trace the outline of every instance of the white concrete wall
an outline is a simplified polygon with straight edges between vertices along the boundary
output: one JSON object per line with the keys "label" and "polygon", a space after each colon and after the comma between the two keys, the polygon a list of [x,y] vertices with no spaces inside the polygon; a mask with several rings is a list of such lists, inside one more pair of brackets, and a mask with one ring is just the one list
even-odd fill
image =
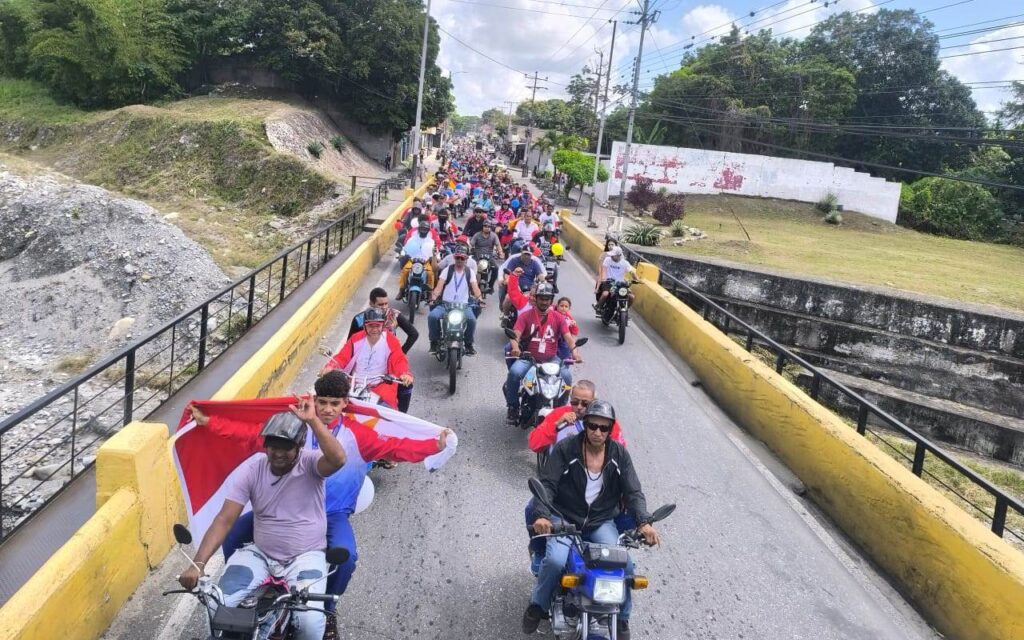
{"label": "white concrete wall", "polygon": [[[896,220],[901,189],[901,185],[829,163],[757,155],[709,151],[700,149],[632,144],[626,192],[633,186],[636,175],[651,178],[655,188],[666,187],[669,192],[714,194],[719,193],[786,199],[807,202],[817,202],[828,193],[834,193],[844,208],[891,222]],[[597,185],[598,199],[619,196],[624,160],[625,142],[615,141],[612,148],[613,170],[609,172],[612,177],[606,185]]]}

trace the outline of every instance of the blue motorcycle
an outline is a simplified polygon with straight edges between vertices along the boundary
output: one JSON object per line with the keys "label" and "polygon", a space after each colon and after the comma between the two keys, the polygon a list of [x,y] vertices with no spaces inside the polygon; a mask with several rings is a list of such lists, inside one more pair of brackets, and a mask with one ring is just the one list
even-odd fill
{"label": "blue motorcycle", "polygon": [[[629,560],[628,549],[637,548],[644,544],[644,538],[636,528],[621,532],[617,546],[584,542],[582,532],[569,522],[554,525],[551,533],[533,538],[569,537],[571,541],[569,554],[559,590],[555,595],[548,610],[553,636],[559,640],[617,640],[618,616],[626,596],[626,589],[638,590],[648,588],[648,578],[638,575],[626,576],[626,569]],[[530,478],[529,487],[536,500],[555,514],[559,514],[549,501],[544,486],[535,478]],[[652,515],[651,524],[666,519],[675,509],[674,503],[657,508]],[[539,570],[539,562],[533,570],[535,577]]]}
{"label": "blue motorcycle", "polygon": [[416,313],[419,308],[420,303],[424,298],[429,296],[429,289],[428,276],[425,265],[427,261],[420,258],[411,259],[413,263],[408,277],[406,295],[408,303],[409,315],[410,322],[414,322]]}

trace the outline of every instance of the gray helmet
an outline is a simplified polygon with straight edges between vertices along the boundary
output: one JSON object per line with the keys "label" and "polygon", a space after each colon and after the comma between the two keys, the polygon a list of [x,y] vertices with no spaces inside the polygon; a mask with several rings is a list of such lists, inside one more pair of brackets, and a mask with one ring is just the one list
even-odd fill
{"label": "gray helmet", "polygon": [[375,307],[368,307],[363,313],[363,321],[364,325],[370,322],[386,322],[386,314],[382,309]]}
{"label": "gray helmet", "polygon": [[418,231],[430,231],[430,222],[424,218],[420,218],[418,221]]}
{"label": "gray helmet", "polygon": [[555,294],[553,286],[547,283],[542,283],[537,286],[535,293],[535,297],[539,298],[542,297],[548,297],[553,298]]}
{"label": "gray helmet", "polygon": [[290,441],[301,448],[306,441],[307,429],[306,424],[292,413],[288,412],[280,412],[271,416],[264,425],[260,433],[261,438],[276,438]]}
{"label": "gray helmet", "polygon": [[584,421],[588,418],[603,418],[615,421],[615,410],[611,403],[603,400],[595,400],[588,406],[585,414],[584,415]]}

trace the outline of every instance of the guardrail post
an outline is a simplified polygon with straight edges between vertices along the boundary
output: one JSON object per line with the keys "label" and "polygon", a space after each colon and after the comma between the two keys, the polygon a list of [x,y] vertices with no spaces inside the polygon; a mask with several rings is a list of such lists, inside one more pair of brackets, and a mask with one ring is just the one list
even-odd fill
{"label": "guardrail post", "polygon": [[282,261],[282,266],[280,290],[279,300],[279,304],[283,301],[286,295],[286,288],[288,269],[288,260],[289,254],[285,254]]}
{"label": "guardrail post", "polygon": [[861,403],[859,407],[857,426],[857,431],[861,436],[865,435],[869,412],[867,405]]}
{"label": "guardrail post", "polygon": [[198,371],[202,371],[205,367],[206,361],[206,354],[209,312],[209,305],[207,302],[201,309],[199,341],[199,348],[197,362]]}
{"label": "guardrail post", "polygon": [[132,421],[133,411],[135,372],[135,360],[136,350],[132,349],[126,354],[125,363],[125,389],[124,403],[123,424],[126,425]]}
{"label": "guardrail post", "polygon": [[309,278],[310,269],[312,244],[312,240],[311,239],[306,242],[306,263],[304,276],[304,280]]}
{"label": "guardrail post", "polygon": [[251,328],[253,323],[253,319],[255,295],[256,277],[256,271],[250,276],[249,283],[249,288],[247,302],[246,325],[247,329]]}
{"label": "guardrail post", "polygon": [[776,359],[776,365],[775,369],[777,373],[781,374],[783,371],[786,359],[785,354],[780,352]]}
{"label": "guardrail post", "polygon": [[[74,387],[73,401],[71,439],[71,450],[70,475],[73,479],[75,473],[76,433],[77,429],[78,395],[78,386]],[[0,534],[0,538],[2,538],[2,534]]]}
{"label": "guardrail post", "polygon": [[745,347],[748,352],[752,351],[754,343],[754,333],[752,329],[749,329],[747,335]]}
{"label": "guardrail post", "polygon": [[923,444],[918,441],[916,444],[913,463],[912,467],[912,471],[915,475],[920,476],[922,475],[926,450]]}
{"label": "guardrail post", "polygon": [[991,530],[998,536],[1003,537],[1007,512],[1008,503],[1005,496],[1000,495],[996,497],[995,508]]}
{"label": "guardrail post", "polygon": [[332,225],[327,227],[326,232],[324,237],[324,241],[323,262],[326,263],[329,258],[331,235],[334,225]]}
{"label": "guardrail post", "polygon": [[355,194],[357,186],[357,178],[355,175],[351,176],[351,194]]}
{"label": "guardrail post", "polygon": [[812,399],[817,400],[819,395],[820,388],[821,378],[820,374],[815,370],[813,373],[810,390],[810,395]]}

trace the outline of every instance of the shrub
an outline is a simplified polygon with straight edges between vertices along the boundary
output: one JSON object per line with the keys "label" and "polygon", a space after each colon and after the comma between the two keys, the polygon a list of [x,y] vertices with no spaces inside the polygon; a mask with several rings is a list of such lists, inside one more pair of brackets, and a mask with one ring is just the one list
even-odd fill
{"label": "shrub", "polygon": [[656,225],[647,223],[635,223],[626,228],[623,234],[623,240],[627,243],[643,246],[655,246],[659,244],[662,236],[662,232]]}
{"label": "shrub", "polygon": [[652,188],[653,180],[645,177],[637,177],[633,186],[628,192],[626,196],[627,201],[641,212],[646,213],[653,206],[657,204],[661,199],[660,195]]}
{"label": "shrub", "polygon": [[673,194],[664,198],[656,207],[653,214],[654,218],[660,223],[666,225],[670,225],[677,221],[681,221],[685,214],[685,194]]}
{"label": "shrub", "polygon": [[686,223],[681,219],[675,219],[669,226],[669,232],[672,237],[684,237],[687,233],[688,229]]}
{"label": "shrub", "polygon": [[307,144],[306,148],[309,153],[314,157],[319,159],[324,151],[324,147],[319,141],[314,141]]}
{"label": "shrub", "polygon": [[343,137],[339,135],[334,135],[330,140],[331,145],[339,152],[343,150],[345,146],[345,141]]}
{"label": "shrub", "polygon": [[824,217],[824,221],[829,224],[837,225],[841,224],[843,219],[841,213],[836,210],[832,210],[827,213]]}
{"label": "shrub", "polygon": [[824,196],[816,203],[816,207],[823,213],[828,214],[837,209],[838,203],[838,197],[834,194],[830,192]]}
{"label": "shrub", "polygon": [[979,240],[1000,239],[1003,235],[1002,223],[1005,217],[999,203],[991,193],[981,185],[930,177],[904,186],[900,204],[900,223],[922,231],[964,239]]}

